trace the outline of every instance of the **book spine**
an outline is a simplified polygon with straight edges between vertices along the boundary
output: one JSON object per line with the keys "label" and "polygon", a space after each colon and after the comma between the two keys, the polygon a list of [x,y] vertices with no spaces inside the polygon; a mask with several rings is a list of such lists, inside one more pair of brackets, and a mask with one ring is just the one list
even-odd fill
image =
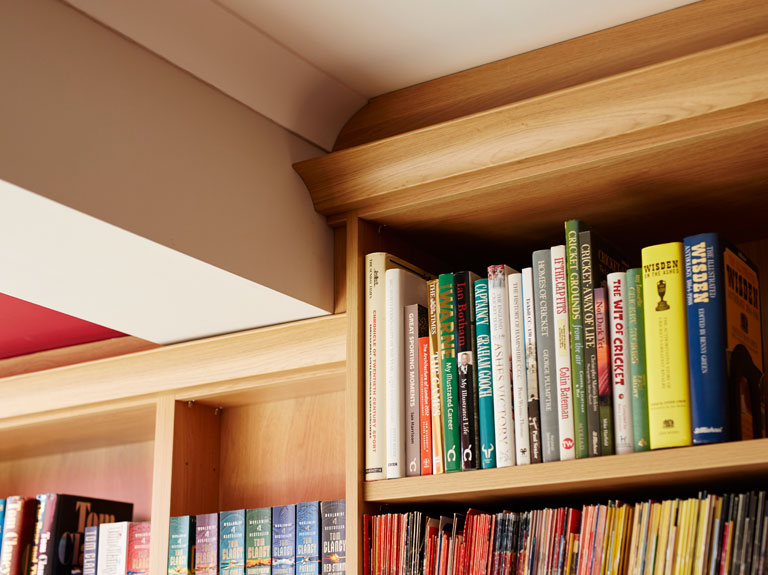
{"label": "book spine", "polygon": [[320,531],[320,509],[318,501],[297,503],[296,551],[296,575],[319,575],[321,566],[320,555],[319,551],[320,547],[319,537]]}
{"label": "book spine", "polygon": [[526,367],[526,385],[528,396],[528,406],[527,413],[529,432],[531,463],[541,463],[541,434],[538,383],[537,350],[535,321],[533,275],[533,268],[527,267],[521,271],[522,281],[524,336]]}
{"label": "book spine", "polygon": [[218,575],[218,543],[219,539],[218,530],[218,513],[196,515],[196,535],[195,558],[195,571],[196,575]]}
{"label": "book spine", "polygon": [[3,525],[5,517],[6,499],[0,499],[0,554],[1,552],[2,541],[3,529]]}
{"label": "book spine", "polygon": [[128,527],[128,541],[126,553],[126,575],[148,575],[149,571],[150,555],[150,522],[131,522]]}
{"label": "book spine", "polygon": [[648,404],[645,344],[645,330],[643,312],[643,293],[642,272],[641,268],[633,268],[627,271],[628,340],[629,344],[629,372],[631,384],[632,400],[632,413],[634,452],[646,451],[650,449],[650,439],[648,423]]}
{"label": "book spine", "polygon": [[608,287],[608,294],[610,342],[614,424],[614,438],[615,450],[617,454],[633,453],[634,449],[632,414],[632,396],[630,386],[628,382],[628,369],[629,361],[627,333],[627,272],[615,272],[607,275]]}
{"label": "book spine", "polygon": [[219,575],[244,575],[245,569],[245,509],[220,512],[220,524],[219,531],[220,535],[219,548]]}
{"label": "book spine", "polygon": [[493,390],[496,457],[497,467],[507,467],[515,464],[514,425],[511,391],[510,372],[509,322],[508,301],[506,282],[509,267],[500,265],[488,267],[489,314],[491,335]]}
{"label": "book spine", "polygon": [[29,573],[30,559],[37,517],[38,499],[14,496],[7,499],[5,513],[2,543],[0,550],[0,573],[11,575],[25,575]]}
{"label": "book spine", "polygon": [[294,575],[296,558],[296,505],[275,506],[273,510],[272,557],[272,575]]}
{"label": "book spine", "polygon": [[542,460],[546,462],[559,460],[559,428],[557,404],[557,382],[555,377],[555,338],[553,322],[551,268],[551,254],[549,249],[534,252],[532,258],[534,289],[534,304],[536,324],[538,381],[542,435]]}
{"label": "book spine", "polygon": [[443,426],[441,380],[441,367],[439,347],[439,320],[438,297],[438,280],[430,280],[428,284],[429,341],[430,355],[430,390],[431,400],[432,434],[433,474],[440,474],[445,472],[444,459]]}
{"label": "book spine", "polygon": [[[126,566],[129,522],[124,521],[116,523],[100,523],[99,530],[97,560],[97,573],[100,575],[126,575]],[[208,571],[209,575],[214,575],[216,571]],[[197,571],[197,573],[206,573],[206,571]]]}
{"label": "book spine", "polygon": [[426,328],[426,334],[419,337],[418,344],[419,360],[419,380],[420,400],[419,404],[420,414],[420,443],[421,475],[431,475],[433,471],[432,432],[431,402],[430,385],[430,357],[428,327],[428,317],[425,311],[424,320]]}
{"label": "book spine", "polygon": [[[56,532],[57,511],[59,504],[59,496],[55,494],[45,494],[39,496],[38,517],[36,528],[35,542],[33,549],[34,565],[30,567],[30,572],[39,575],[50,575],[57,571],[56,566],[61,563],[61,557],[57,550],[59,546],[55,538],[64,535]],[[81,565],[80,556],[78,549],[79,545],[75,544],[71,559],[73,560],[67,567],[74,570]],[[69,536],[73,540],[79,538],[79,533]]]}
{"label": "book spine", "polygon": [[366,366],[366,439],[365,480],[386,479],[385,422],[383,418],[385,411],[385,374],[386,370],[385,327],[386,287],[385,288],[386,253],[374,253],[366,256],[366,284],[365,301],[366,325],[365,344]]}
{"label": "book spine", "polygon": [[404,368],[403,345],[404,335],[402,317],[403,304],[401,278],[402,270],[390,269],[385,272],[385,329],[386,367],[385,387],[386,407],[382,412],[386,419],[385,435],[386,439],[386,479],[399,478],[403,476],[403,464],[405,459],[404,406],[404,387],[403,372]]}
{"label": "book spine", "polygon": [[345,499],[335,501],[325,501],[321,503],[322,521],[322,575],[335,575],[346,573],[346,524]]}
{"label": "book spine", "polygon": [[[33,534],[31,551],[29,560],[28,575],[38,575],[38,556],[40,540],[40,536],[43,526],[47,503],[48,494],[37,496],[38,503],[37,512]],[[39,569],[40,574],[44,573],[45,563]]]}
{"label": "book spine", "polygon": [[551,247],[551,271],[552,275],[554,346],[555,363],[557,386],[557,407],[559,439],[559,454],[560,460],[566,460],[575,459],[575,452],[572,377],[568,301],[568,282],[566,262],[566,249],[564,245]]}
{"label": "book spine", "polygon": [[479,420],[478,407],[474,296],[473,282],[480,278],[475,274],[466,271],[454,273],[454,310],[456,325],[456,351],[461,450],[461,470],[479,469]]}
{"label": "book spine", "polygon": [[694,444],[712,443],[725,441],[728,437],[726,372],[725,309],[722,283],[723,279],[722,258],[719,239],[716,234],[702,234],[685,238],[684,245],[689,363],[691,394],[691,415]]}
{"label": "book spine", "polygon": [[608,308],[606,288],[601,287],[594,290],[597,359],[598,363],[598,395],[600,414],[600,428],[601,450],[602,455],[614,454],[611,367],[609,341]]}
{"label": "book spine", "polygon": [[[98,541],[99,528],[98,525],[85,527],[83,553],[83,568],[82,575],[97,575],[97,563]],[[169,560],[169,575],[187,575],[188,571],[183,570],[171,571],[171,564]]]}
{"label": "book spine", "polygon": [[445,472],[456,472],[461,470],[461,463],[459,458],[460,442],[457,367],[455,349],[456,331],[454,309],[453,274],[440,274],[438,281],[438,297],[439,315],[442,400],[445,465]]}
{"label": "book spine", "polygon": [[246,575],[271,575],[272,557],[271,553],[272,547],[271,543],[272,529],[272,508],[267,508],[250,509],[246,511]]}
{"label": "book spine", "polygon": [[513,413],[517,415],[514,419],[515,425],[516,465],[530,464],[530,439],[527,416],[528,406],[525,353],[522,289],[522,274],[515,272],[508,275],[508,288],[510,323],[510,342],[512,375]]}
{"label": "book spine", "polygon": [[404,307],[403,311],[404,315],[403,321],[405,333],[404,344],[405,418],[405,459],[406,465],[405,476],[420,476],[420,428],[419,424],[420,410],[419,384],[418,369],[419,365],[418,348],[418,328],[419,304],[412,304]]}
{"label": "book spine", "polygon": [[588,452],[590,457],[601,455],[600,413],[599,404],[596,334],[595,317],[594,292],[595,284],[594,276],[598,272],[593,267],[593,254],[592,237],[590,231],[581,231],[579,236],[580,276],[582,303],[582,315],[584,343],[584,365],[586,398]]}
{"label": "book spine", "polygon": [[[195,516],[179,516],[170,518],[169,531],[168,562],[168,575],[190,575],[194,573],[195,531]],[[86,543],[87,541],[87,531],[86,533]]]}
{"label": "book spine", "polygon": [[481,465],[483,469],[496,468],[495,428],[494,419],[492,358],[488,292],[488,279],[480,279],[474,283],[478,374],[478,397],[481,456]]}
{"label": "book spine", "polygon": [[646,352],[648,375],[649,423],[652,449],[691,445],[691,431],[685,293],[683,247],[680,242],[645,247],[642,251],[643,283],[646,288],[644,307],[644,315],[646,331]]}
{"label": "book spine", "polygon": [[569,314],[572,390],[573,404],[574,436],[574,448],[576,458],[585,458],[589,456],[588,444],[586,387],[584,357],[584,338],[582,314],[579,245],[579,233],[583,226],[579,220],[567,220],[565,224],[566,245],[567,253],[567,283]]}

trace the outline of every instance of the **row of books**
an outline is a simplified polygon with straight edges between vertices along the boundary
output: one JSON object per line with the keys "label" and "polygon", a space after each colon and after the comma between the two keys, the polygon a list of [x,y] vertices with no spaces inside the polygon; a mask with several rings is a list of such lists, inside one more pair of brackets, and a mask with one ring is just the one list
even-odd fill
{"label": "row of books", "polygon": [[168,566],[168,575],[271,575],[338,574],[346,572],[345,500],[313,501],[265,508],[237,510],[191,516],[172,517],[170,522]]}
{"label": "row of books", "polygon": [[423,512],[395,513],[364,517],[364,575],[481,575],[516,574],[589,575],[615,574],[638,575],[671,574],[718,575],[763,575],[768,572],[768,510],[765,490],[721,496],[702,493],[693,498],[643,502],[632,505],[616,501],[598,505],[585,505],[582,509],[550,508],[530,511],[490,513],[474,509],[439,518]]}
{"label": "row of books", "polygon": [[97,566],[100,575],[124,575],[128,572],[136,575],[149,573],[149,522],[132,523],[133,504],[64,494],[43,494],[36,497],[12,496],[0,501],[0,575],[95,575]]}
{"label": "row of books", "polygon": [[531,265],[518,272],[504,265],[489,266],[487,280],[470,271],[432,275],[385,252],[366,256],[366,480],[370,480],[562,460],[762,436],[766,434],[765,404],[768,394],[763,377],[762,340],[757,269],[744,255],[712,233],[642,249],[642,268],[633,268],[619,252],[578,220],[565,222],[565,244],[532,253]]}

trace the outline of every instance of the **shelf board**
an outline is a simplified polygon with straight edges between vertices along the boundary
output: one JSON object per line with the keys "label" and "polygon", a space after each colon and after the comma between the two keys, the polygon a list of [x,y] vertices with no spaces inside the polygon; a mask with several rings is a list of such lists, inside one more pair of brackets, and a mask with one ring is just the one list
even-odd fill
{"label": "shelf board", "polygon": [[768,438],[747,441],[700,446],[532,465],[370,482],[364,483],[364,499],[369,502],[400,504],[451,503],[478,504],[529,497],[550,497],[622,492],[630,494],[633,490],[651,487],[669,487],[725,481],[768,475]]}
{"label": "shelf board", "polygon": [[[173,345],[133,354],[0,379],[0,419],[73,407],[145,396],[172,393],[176,398],[189,400],[226,394],[245,393],[254,387],[264,388],[260,400],[314,394],[314,378],[319,375],[340,372],[339,366],[346,362],[346,317],[342,314],[329,316]],[[344,378],[328,376],[329,384],[344,389]]]}

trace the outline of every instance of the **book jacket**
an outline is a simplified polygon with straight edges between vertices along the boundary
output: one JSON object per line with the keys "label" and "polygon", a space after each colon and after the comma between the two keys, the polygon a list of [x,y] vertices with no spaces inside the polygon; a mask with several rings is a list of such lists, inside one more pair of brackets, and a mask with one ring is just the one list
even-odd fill
{"label": "book jacket", "polygon": [[456,346],[461,452],[461,470],[480,469],[479,447],[479,417],[477,391],[476,336],[474,296],[473,283],[480,278],[471,271],[454,272],[454,310],[456,322]]}
{"label": "book jacket", "polygon": [[84,538],[83,563],[83,575],[96,575],[97,571],[98,538],[99,530],[99,526],[90,526],[85,528]]}
{"label": "book jacket", "polygon": [[149,575],[150,550],[150,531],[151,527],[150,522],[130,522],[128,530],[128,539],[126,557],[126,575]]}
{"label": "book jacket", "polygon": [[271,575],[271,561],[272,511],[270,507],[252,509],[246,510],[246,575]]}
{"label": "book jacket", "polygon": [[272,559],[272,575],[294,575],[296,558],[296,504],[273,507]]}
{"label": "book jacket", "polygon": [[321,502],[322,524],[322,575],[333,575],[346,573],[346,526],[345,499],[332,501],[325,501]]}
{"label": "book jacket", "polygon": [[296,575],[319,575],[321,566],[320,555],[320,509],[318,501],[297,503],[296,542]]}
{"label": "book jacket", "polygon": [[2,545],[0,549],[0,573],[4,575],[27,575],[30,567],[38,505],[38,499],[18,496],[11,496],[6,501]]}
{"label": "book jacket", "polygon": [[195,564],[196,574],[201,575],[218,575],[218,543],[219,539],[218,530],[219,523],[218,518],[218,513],[196,515],[196,531]]}
{"label": "book jacket", "polygon": [[474,287],[475,294],[478,388],[478,399],[481,457],[481,465],[483,469],[496,468],[495,433],[493,398],[493,386],[491,342],[488,296],[488,279],[480,279],[475,282]]}
{"label": "book jacket", "polygon": [[168,575],[192,575],[195,571],[194,565],[195,543],[196,532],[195,529],[195,516],[179,516],[170,518],[169,531],[168,562]]}
{"label": "book jacket", "polygon": [[219,514],[219,575],[243,575],[245,571],[245,509],[240,510],[224,511]]}
{"label": "book jacket", "polygon": [[646,451],[650,449],[650,442],[648,418],[647,379],[645,345],[645,330],[643,313],[643,303],[644,299],[641,267],[627,270],[628,341],[629,345],[629,375],[631,384],[632,400],[632,415],[634,451]]}

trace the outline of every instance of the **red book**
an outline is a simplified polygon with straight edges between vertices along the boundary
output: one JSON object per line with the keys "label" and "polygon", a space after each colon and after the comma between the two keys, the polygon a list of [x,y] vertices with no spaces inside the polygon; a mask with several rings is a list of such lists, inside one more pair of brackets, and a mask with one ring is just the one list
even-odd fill
{"label": "red book", "polygon": [[2,539],[2,550],[0,554],[0,572],[4,575],[28,575],[34,541],[34,534],[37,517],[38,499],[16,496],[7,498]]}
{"label": "red book", "polygon": [[150,522],[133,522],[129,524],[126,560],[126,575],[149,575],[150,539]]}
{"label": "red book", "polygon": [[429,335],[419,338],[418,342],[419,360],[420,429],[421,475],[429,475],[433,473],[432,447],[432,429],[431,406],[430,379],[430,362]]}

